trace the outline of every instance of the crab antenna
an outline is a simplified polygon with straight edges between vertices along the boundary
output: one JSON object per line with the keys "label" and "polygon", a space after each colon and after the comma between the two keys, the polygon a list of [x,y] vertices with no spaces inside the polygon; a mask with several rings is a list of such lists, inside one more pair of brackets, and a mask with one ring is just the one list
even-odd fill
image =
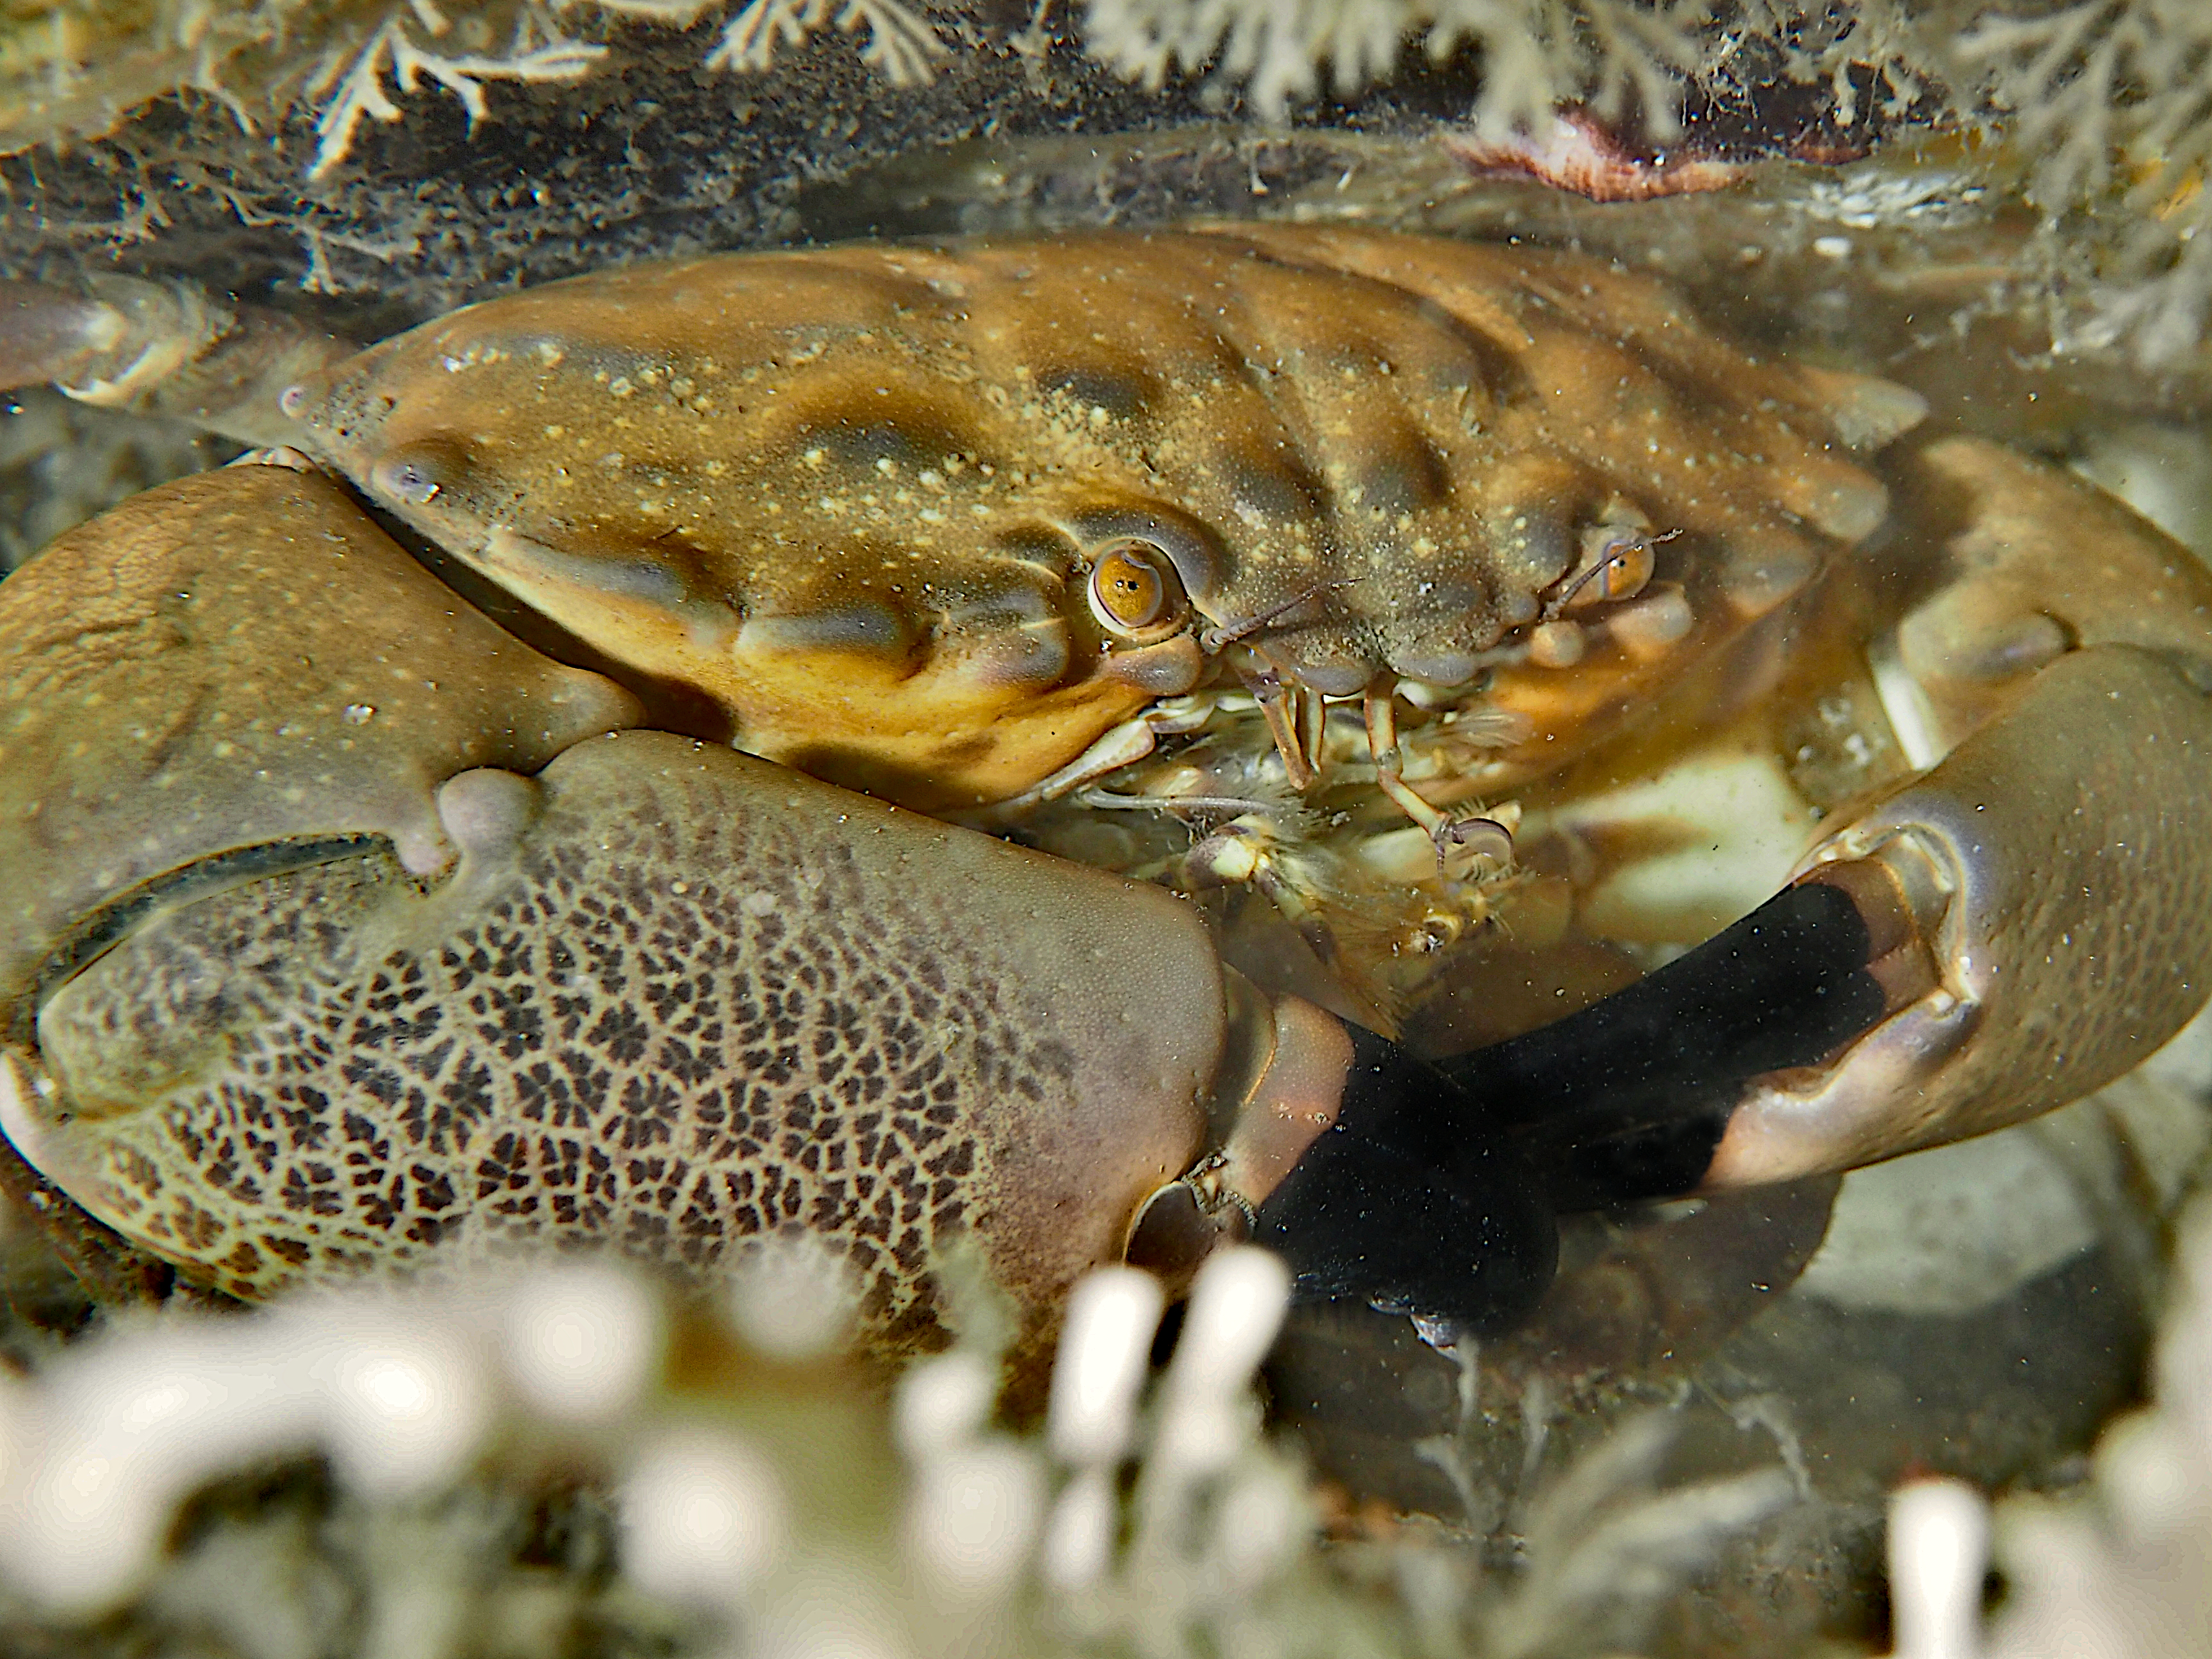
{"label": "crab antenna", "polygon": [[[1610,551],[1601,556],[1588,569],[1577,575],[1568,586],[1548,603],[1544,610],[1547,617],[1556,616],[1586,586],[1608,570],[1625,562],[1626,553],[1620,551]],[[1618,548],[1651,548],[1674,540],[1683,533],[1678,527],[1657,534],[1624,538],[1613,545]]]}
{"label": "crab antenna", "polygon": [[1222,624],[1202,632],[1199,641],[1201,651],[1210,656],[1224,646],[1249,637],[1306,603],[1323,594],[1356,585],[1358,579],[1332,580],[1314,585],[1270,608],[1236,623]]}

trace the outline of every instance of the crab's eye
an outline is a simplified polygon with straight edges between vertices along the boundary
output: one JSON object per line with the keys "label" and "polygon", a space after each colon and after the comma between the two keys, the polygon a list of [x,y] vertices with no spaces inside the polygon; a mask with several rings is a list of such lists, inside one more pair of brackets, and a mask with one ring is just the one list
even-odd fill
{"label": "crab's eye", "polygon": [[1645,534],[1613,530],[1586,538],[1586,556],[1594,556],[1592,566],[1577,584],[1565,602],[1566,609],[1579,609],[1632,598],[1650,582],[1655,568],[1654,542]]}
{"label": "crab's eye", "polygon": [[1105,544],[1093,555],[1087,593],[1092,612],[1102,627],[1116,635],[1144,644],[1166,637],[1182,624],[1187,611],[1180,584],[1164,549],[1140,538],[1121,538]]}

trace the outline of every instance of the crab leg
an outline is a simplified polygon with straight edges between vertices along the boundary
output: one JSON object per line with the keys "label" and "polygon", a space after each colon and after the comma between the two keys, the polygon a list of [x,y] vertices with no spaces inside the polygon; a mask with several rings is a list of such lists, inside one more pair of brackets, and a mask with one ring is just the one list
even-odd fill
{"label": "crab leg", "polygon": [[357,349],[353,343],[309,328],[278,312],[222,301],[196,286],[103,274],[88,281],[84,295],[21,281],[0,283],[0,389],[50,382],[77,401],[181,420],[254,444],[285,444],[299,434],[279,403],[284,388],[335,364]]}
{"label": "crab leg", "polygon": [[1395,690],[1369,690],[1363,701],[1363,717],[1370,757],[1376,769],[1377,787],[1436,842],[1441,862],[1445,836],[1451,824],[1451,815],[1428,802],[1402,780],[1395,709]]}
{"label": "crab leg", "polygon": [[1429,802],[1403,780],[1395,712],[1395,690],[1370,690],[1364,699],[1363,714],[1370,756],[1376,769],[1377,787],[1428,835],[1434,845],[1438,874],[1461,874],[1477,858],[1486,859],[1501,870],[1510,867],[1512,858],[1511,832],[1496,818],[1455,815]]}
{"label": "crab leg", "polygon": [[1270,669],[1244,675],[1243,682],[1255,696],[1284,768],[1286,779],[1292,789],[1304,791],[1317,778],[1321,731],[1321,699],[1302,687],[1285,683]]}

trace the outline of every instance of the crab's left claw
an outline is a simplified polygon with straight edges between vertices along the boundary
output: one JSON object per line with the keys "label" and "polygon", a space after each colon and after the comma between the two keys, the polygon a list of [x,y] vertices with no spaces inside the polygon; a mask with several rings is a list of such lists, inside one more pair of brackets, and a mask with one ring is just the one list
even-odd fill
{"label": "crab's left claw", "polygon": [[1954,438],[1911,457],[1904,483],[1947,540],[1949,582],[1904,617],[1896,665],[1875,664],[1900,728],[1922,717],[1924,742],[1953,748],[1938,765],[1826,839],[1801,866],[1801,880],[1841,884],[1899,921],[1901,952],[1877,964],[1892,1005],[1872,1030],[1821,1066],[1759,1080],[1733,1111],[1706,1176],[1707,1185],[1746,1184],[1854,1164],[1999,1127],[2076,1099],[2141,1062],[2205,1005],[2212,988],[2212,582],[2196,559],[2096,489],[1991,445]]}
{"label": "crab's left claw", "polygon": [[1902,479],[1935,532],[1939,582],[1904,618],[1893,657],[1875,670],[1907,750],[1936,745],[1928,769],[1859,810],[1808,854],[1791,885],[1738,923],[1637,984],[1565,1020],[1432,1069],[1367,1037],[1335,1121],[1259,1210],[1260,1237],[1290,1257],[1308,1293],[1354,1296],[1477,1322],[1508,1321],[1540,1290],[1548,1263],[1529,1248],[1548,1210],[1840,1170],[2021,1120],[2085,1095],[2149,1056],[2212,994],[2212,580],[2188,554],[2088,487],[1989,445],[1950,439],[1908,458]]}
{"label": "crab's left claw", "polygon": [[1946,581],[1903,619],[1896,655],[1875,672],[1905,747],[1954,745],[1930,769],[1860,811],[1807,855],[1791,887],[1738,924],[1642,982],[1568,1020],[1471,1056],[1455,1073],[1489,1120],[1510,1121],[1567,1202],[1753,1184],[1839,1170],[2000,1127],[2078,1098],[2143,1060],[2205,1004],[2212,984],[2212,581],[2186,552],[2090,488],[1992,446],[1954,438],[1910,458],[1905,479],[1940,537]]}
{"label": "crab's left claw", "polygon": [[1474,1325],[1508,1323],[1543,1289],[1548,1206],[1571,1207],[1838,1171],[2020,1121],[2083,1096],[2149,1056],[2212,995],[2212,578],[2182,549],[2088,486],[1991,446],[1953,438],[1908,455],[1899,471],[1937,580],[1874,665],[1903,746],[1927,769],[1856,811],[1805,857],[1791,885],[1740,922],[1637,984],[1559,1022],[1432,1069],[1366,1036],[1334,1122],[1258,1209],[1259,1237],[1289,1257],[1307,1294],[1354,1296]]}

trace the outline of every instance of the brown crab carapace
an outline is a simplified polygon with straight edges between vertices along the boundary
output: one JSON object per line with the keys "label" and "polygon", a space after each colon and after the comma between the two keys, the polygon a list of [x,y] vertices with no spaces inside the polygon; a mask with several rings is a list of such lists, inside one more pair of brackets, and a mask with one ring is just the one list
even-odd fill
{"label": "brown crab carapace", "polygon": [[1884,516],[1885,489],[1848,455],[1914,419],[1917,401],[1882,382],[1745,361],[1647,284],[1580,261],[1369,232],[1227,227],[954,247],[879,246],[709,259],[582,278],[470,308],[373,349],[289,394],[307,449],[336,463],[374,499],[620,663],[703,690],[728,712],[740,746],[928,810],[976,806],[1064,789],[1143,752],[1146,708],[1206,684],[1241,684],[1259,698],[1294,788],[1317,770],[1322,699],[1364,699],[1382,788],[1434,830],[1444,818],[1398,774],[1392,705],[1401,687],[1487,708],[1494,750],[1454,792],[1497,790],[1601,740],[1694,660],[1796,592]]}

